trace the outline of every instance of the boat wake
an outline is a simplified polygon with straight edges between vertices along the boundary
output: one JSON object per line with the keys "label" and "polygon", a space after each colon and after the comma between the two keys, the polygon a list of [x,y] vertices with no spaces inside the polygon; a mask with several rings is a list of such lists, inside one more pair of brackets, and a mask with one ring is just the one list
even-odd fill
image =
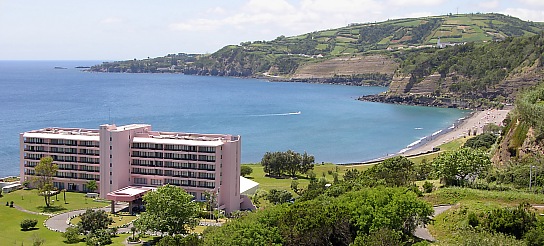
{"label": "boat wake", "polygon": [[283,116],[296,115],[300,115],[301,113],[301,111],[296,111],[298,112],[281,113],[269,114],[252,115],[251,116],[255,117],[259,117],[276,116]]}

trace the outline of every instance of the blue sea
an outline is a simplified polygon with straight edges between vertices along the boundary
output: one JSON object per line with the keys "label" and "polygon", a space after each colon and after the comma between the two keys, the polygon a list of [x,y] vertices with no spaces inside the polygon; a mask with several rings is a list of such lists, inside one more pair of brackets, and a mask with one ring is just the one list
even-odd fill
{"label": "blue sea", "polygon": [[[379,87],[360,87],[322,84],[268,82],[264,80],[221,77],[190,76],[178,74],[131,74],[83,72],[75,66],[89,66],[101,63],[100,61],[0,61],[0,177],[19,174],[19,132],[48,127],[75,127],[96,129],[100,124],[111,123],[119,125],[135,123],[150,123],[154,130],[169,131],[236,134],[242,136],[242,163],[258,163],[265,152],[291,150],[313,154],[318,162],[348,163],[369,160],[395,153],[423,137],[450,126],[458,119],[469,113],[461,110],[384,104],[357,101],[358,96],[383,92],[387,88]],[[68,69],[53,69],[61,66]]]}

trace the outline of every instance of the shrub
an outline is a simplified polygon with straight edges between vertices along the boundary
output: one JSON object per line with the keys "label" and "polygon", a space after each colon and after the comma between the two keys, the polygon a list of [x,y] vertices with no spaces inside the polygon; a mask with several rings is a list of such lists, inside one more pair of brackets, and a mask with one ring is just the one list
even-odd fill
{"label": "shrub", "polygon": [[195,246],[202,245],[203,241],[197,234],[192,233],[185,236],[180,235],[170,236],[168,235],[162,238],[161,239],[157,244],[157,246]]}
{"label": "shrub", "polygon": [[79,230],[75,227],[68,227],[64,233],[61,235],[66,239],[65,241],[66,243],[71,244],[80,242],[81,240],[79,237]]}
{"label": "shrub", "polygon": [[521,239],[526,232],[536,227],[537,223],[535,212],[529,211],[530,205],[527,203],[521,203],[518,207],[514,208],[505,208],[492,210],[487,216],[486,221],[486,227],[493,232],[497,232],[502,233],[509,235],[515,236],[517,239]]}
{"label": "shrub", "polygon": [[476,227],[480,224],[478,216],[473,212],[470,212],[468,215],[468,224],[472,227]]}
{"label": "shrub", "polygon": [[241,176],[246,177],[244,176],[250,175],[253,171],[254,170],[250,167],[245,165],[242,165],[240,170],[241,174]]}
{"label": "shrub", "polygon": [[478,149],[476,148],[481,148],[488,149],[494,144],[497,139],[497,136],[491,133],[485,133],[469,139],[468,139],[464,145],[464,147],[468,147]]}
{"label": "shrub", "polygon": [[284,190],[281,190],[271,189],[267,195],[265,199],[266,199],[272,203],[277,204],[287,202],[292,198],[292,194],[288,191]]}
{"label": "shrub", "polygon": [[544,245],[544,231],[541,229],[543,228],[533,228],[527,232],[524,236],[524,240],[528,246],[540,246]]}
{"label": "shrub", "polygon": [[454,242],[451,242],[451,245],[479,246],[498,246],[496,245],[505,246],[516,246],[523,245],[521,241],[516,240],[514,237],[502,234],[503,233],[493,233],[485,231],[467,230],[461,230],[458,237],[456,237]]}
{"label": "shrub", "polygon": [[31,229],[29,228],[34,228],[37,224],[37,220],[35,219],[24,219],[20,224],[21,229],[24,231]]}
{"label": "shrub", "polygon": [[423,188],[425,193],[430,193],[432,192],[434,188],[434,184],[428,181],[425,181],[424,185],[423,183]]}
{"label": "shrub", "polygon": [[353,244],[355,246],[361,245],[370,246],[393,245],[401,245],[402,243],[401,237],[401,233],[392,230],[390,229],[382,228],[372,232],[368,235],[357,236]]}
{"label": "shrub", "polygon": [[111,244],[112,242],[111,238],[112,236],[111,231],[107,229],[98,229],[93,233],[89,233],[86,238],[86,244],[90,246],[99,245],[104,245]]}

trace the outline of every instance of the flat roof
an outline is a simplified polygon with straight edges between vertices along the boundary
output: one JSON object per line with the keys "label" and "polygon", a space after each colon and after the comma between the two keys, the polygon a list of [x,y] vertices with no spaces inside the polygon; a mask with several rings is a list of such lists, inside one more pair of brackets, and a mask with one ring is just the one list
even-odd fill
{"label": "flat roof", "polygon": [[60,133],[60,132],[55,133],[33,132],[25,132],[22,137],[33,137],[37,138],[56,139],[76,140],[95,141],[99,141],[99,137],[100,136],[96,135],[76,134],[69,134],[69,132],[64,132]]}
{"label": "flat roof", "polygon": [[128,124],[130,125],[119,126],[111,125],[117,128],[111,131],[115,132],[118,131],[122,131],[136,129],[145,127],[149,127],[152,125],[146,124]]}
{"label": "flat roof", "polygon": [[251,189],[259,186],[259,183],[258,183],[254,181],[249,179],[242,176],[240,176],[240,194],[241,194]]}
{"label": "flat roof", "polygon": [[216,147],[220,146],[224,144],[222,140],[202,140],[194,139],[196,140],[184,139],[161,138],[153,137],[134,137],[133,140],[134,143],[145,143],[168,144],[186,145],[193,146],[211,146]]}
{"label": "flat roof", "polygon": [[146,193],[151,190],[155,190],[157,188],[151,187],[140,187],[128,186],[118,190],[110,192],[107,194],[106,199],[116,201],[133,201],[141,197]]}

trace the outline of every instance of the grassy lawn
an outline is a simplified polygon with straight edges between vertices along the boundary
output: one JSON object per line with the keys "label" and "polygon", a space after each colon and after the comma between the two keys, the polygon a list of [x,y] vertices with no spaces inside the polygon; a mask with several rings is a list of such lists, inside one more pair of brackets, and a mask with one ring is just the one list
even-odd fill
{"label": "grassy lawn", "polygon": [[464,228],[468,228],[468,214],[473,213],[477,215],[481,215],[494,209],[505,207],[514,207],[523,202],[527,202],[531,204],[540,204],[544,203],[544,195],[540,194],[536,194],[514,191],[487,191],[464,188],[452,187],[450,188],[443,188],[436,191],[425,195],[424,199],[434,204],[455,204],[452,208],[437,216],[432,224],[428,225],[429,232],[440,242],[439,245],[454,245],[462,235],[458,233]]}
{"label": "grassy lawn", "polygon": [[37,190],[18,190],[11,193],[4,194],[0,201],[3,201],[3,205],[8,201],[14,201],[14,204],[26,209],[30,211],[48,213],[61,213],[73,210],[88,208],[102,207],[107,206],[110,202],[97,202],[90,198],[85,198],[85,193],[66,192],[66,204],[64,201],[64,194],[62,193],[52,197],[52,203],[49,208],[45,206],[44,198],[42,196],[38,196]]}
{"label": "grassy lawn", "polygon": [[[242,164],[249,166],[253,169],[253,173],[245,177],[259,183],[259,188],[268,191],[272,189],[286,190],[291,191],[291,183],[293,179],[289,177],[281,178],[276,178],[266,177],[263,166],[259,164]],[[335,165],[330,163],[324,164],[316,165],[313,170],[317,178],[325,177],[329,182],[333,182],[333,176],[329,172],[334,172],[338,169],[338,177],[341,181],[343,175],[347,170],[356,169],[360,171],[367,169],[370,166],[364,165],[349,166],[339,165]],[[302,175],[298,174],[297,177],[300,187],[309,185],[309,179],[306,175]]]}
{"label": "grassy lawn", "polygon": [[[44,245],[59,245],[64,240],[61,236],[61,233],[51,231],[43,226],[43,222],[49,217],[40,215],[34,215],[19,211],[15,208],[11,208],[5,205],[5,196],[0,198],[0,202],[3,202],[0,207],[0,228],[2,228],[0,235],[0,241],[2,245],[32,245],[32,237],[38,237],[46,240]],[[20,222],[25,219],[37,219],[38,221],[36,229],[27,231],[21,231],[20,226]]]}
{"label": "grassy lawn", "polygon": [[[12,245],[16,246],[25,245],[32,245],[33,237],[41,238],[45,240],[45,246],[52,245],[63,245],[63,238],[61,233],[52,231],[44,227],[43,224],[48,217],[43,215],[37,215],[19,211],[19,210],[5,206],[6,202],[14,201],[14,204],[35,212],[60,213],[71,210],[105,206],[109,203],[100,202],[96,202],[91,199],[87,199],[87,203],[85,203],[84,193],[79,193],[67,192],[66,195],[67,204],[64,204],[62,193],[57,196],[60,201],[56,201],[50,209],[45,208],[43,197],[39,196],[36,190],[19,190],[11,193],[4,194],[0,199],[0,228],[2,228],[0,235],[0,245]],[[20,222],[25,219],[37,219],[38,221],[36,228],[28,231],[21,231],[20,226]],[[113,238],[113,245],[123,245],[122,242],[126,240],[127,235],[121,235]],[[84,241],[79,243],[70,245],[85,245]]]}
{"label": "grassy lawn", "polygon": [[453,187],[439,189],[431,193],[425,195],[423,199],[434,205],[443,204],[455,204],[461,202],[473,201],[476,202],[492,202],[504,205],[509,205],[514,206],[525,201],[531,204],[544,204],[544,195],[524,192],[520,191],[495,191],[479,190],[467,188]]}

